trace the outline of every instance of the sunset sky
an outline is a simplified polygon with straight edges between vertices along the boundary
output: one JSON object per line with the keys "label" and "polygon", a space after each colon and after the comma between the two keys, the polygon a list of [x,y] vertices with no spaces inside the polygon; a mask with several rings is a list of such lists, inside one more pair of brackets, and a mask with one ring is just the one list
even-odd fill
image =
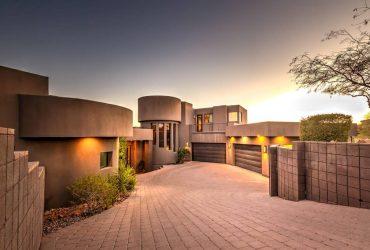
{"label": "sunset sky", "polygon": [[338,41],[320,42],[325,33],[331,30],[345,28],[353,31],[352,9],[361,5],[362,0],[253,0],[232,0],[140,1],[63,1],[27,1],[1,0],[0,5],[0,65],[11,67],[49,76],[51,94],[63,96],[92,99],[128,107],[134,111],[134,119],[137,126],[137,98],[146,95],[171,95],[194,104],[194,108],[228,104],[239,104],[248,109],[249,122],[273,120],[296,121],[307,115],[329,112],[340,112],[353,115],[355,121],[359,121],[368,110],[365,98],[333,97],[321,94],[309,94],[304,90],[297,91],[297,86],[288,72],[291,58],[305,52],[327,54],[339,49]]}

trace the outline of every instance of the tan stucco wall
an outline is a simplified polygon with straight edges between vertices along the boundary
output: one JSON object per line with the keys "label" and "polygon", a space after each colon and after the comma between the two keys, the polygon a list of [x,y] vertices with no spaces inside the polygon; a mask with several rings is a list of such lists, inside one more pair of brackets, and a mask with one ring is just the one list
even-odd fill
{"label": "tan stucco wall", "polygon": [[153,140],[153,130],[150,128],[140,128],[134,127],[133,130],[133,136],[129,137],[124,137],[129,141],[138,141],[149,140]]}
{"label": "tan stucco wall", "polygon": [[[18,94],[46,95],[48,95],[48,77],[38,75],[21,71],[0,66],[0,126],[14,128],[17,132],[17,137],[19,133],[18,110]],[[17,139],[16,142],[17,145]]]}
{"label": "tan stucco wall", "polygon": [[227,138],[224,133],[193,133],[192,136],[192,141],[190,142],[208,143],[225,143],[227,142]]}
{"label": "tan stucco wall", "polygon": [[283,136],[275,137],[268,137],[261,136],[257,137],[229,137],[227,140],[227,144],[226,163],[231,165],[235,165],[234,148],[234,144],[248,144],[261,145],[262,157],[262,174],[269,177],[269,157],[268,153],[263,153],[263,146],[276,145],[285,145],[292,144],[292,142],[300,139],[297,137],[281,137]]}
{"label": "tan stucco wall", "polygon": [[181,122],[181,100],[177,98],[168,96],[146,96],[138,99],[138,122],[151,121],[174,121]]}
{"label": "tan stucco wall", "polygon": [[[87,175],[102,173],[104,174],[112,171],[118,167],[118,138],[76,138],[78,139],[28,140],[22,140],[22,146],[29,149],[29,156],[31,161],[39,160],[41,165],[45,166],[46,177],[45,190],[45,205],[47,209],[69,204],[68,202],[69,196],[66,187],[78,178]],[[113,151],[113,167],[109,168],[100,169],[100,153]]]}
{"label": "tan stucco wall", "polygon": [[179,124],[178,141],[178,146],[181,147],[185,147],[188,143],[188,145],[191,144],[191,132],[194,121],[194,112],[192,104],[184,102],[182,102],[181,105],[181,123]]}
{"label": "tan stucco wall", "polygon": [[153,147],[153,167],[156,168],[160,167],[160,166],[168,164],[172,164],[176,163],[176,161],[177,153],[170,150],[164,149],[166,148]]}
{"label": "tan stucco wall", "polygon": [[132,111],[126,108],[114,105],[87,100],[52,96],[21,95],[19,98],[20,102],[20,137],[108,137],[129,136],[133,136],[132,121]]}
{"label": "tan stucco wall", "polygon": [[228,126],[226,129],[226,136],[266,136],[271,137],[280,136],[295,137],[299,137],[300,133],[300,122],[261,122],[259,123],[248,124],[240,125]]}

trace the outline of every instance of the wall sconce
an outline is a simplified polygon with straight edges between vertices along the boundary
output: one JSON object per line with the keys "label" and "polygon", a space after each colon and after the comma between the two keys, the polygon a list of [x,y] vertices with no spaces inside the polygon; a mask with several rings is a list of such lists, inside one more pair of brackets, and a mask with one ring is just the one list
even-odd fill
{"label": "wall sconce", "polygon": [[228,149],[231,149],[231,143],[228,144]]}
{"label": "wall sconce", "polygon": [[267,146],[265,144],[263,147],[263,153],[267,153]]}

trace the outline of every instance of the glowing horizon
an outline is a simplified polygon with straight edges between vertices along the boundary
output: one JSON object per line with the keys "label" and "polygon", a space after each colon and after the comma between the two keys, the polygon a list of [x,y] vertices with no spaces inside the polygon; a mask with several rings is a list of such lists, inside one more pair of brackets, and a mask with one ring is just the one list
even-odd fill
{"label": "glowing horizon", "polygon": [[72,4],[64,2],[52,2],[47,4],[11,1],[0,4],[0,26],[3,35],[0,48],[0,65],[23,70],[50,77],[50,94],[95,100],[127,107],[134,111],[134,125],[137,125],[137,98],[147,95],[171,95],[193,104],[195,108],[239,104],[247,109],[250,122],[269,120],[297,120],[308,115],[325,112],[339,112],[352,114],[356,122],[368,111],[366,102],[360,98],[332,97],[295,91],[297,87],[288,73],[291,59],[305,52],[312,54],[327,54],[342,48],[338,41],[320,42],[329,30],[345,28],[354,31],[352,10],[361,5],[362,1],[333,0],[321,1],[317,0],[297,1],[293,0],[237,1],[214,0],[202,1],[191,0],[183,2],[166,1],[141,3],[134,1],[108,1],[82,0]]}

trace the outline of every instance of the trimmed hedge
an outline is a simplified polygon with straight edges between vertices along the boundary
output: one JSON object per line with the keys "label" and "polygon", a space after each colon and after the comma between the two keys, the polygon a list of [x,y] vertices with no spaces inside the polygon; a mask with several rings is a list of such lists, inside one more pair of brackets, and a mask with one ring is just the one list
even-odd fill
{"label": "trimmed hedge", "polygon": [[341,142],[347,142],[352,123],[352,118],[350,115],[338,114],[322,114],[318,115],[310,116],[301,120],[300,129],[301,134],[300,139],[303,141],[323,141],[328,142],[332,141]]}

